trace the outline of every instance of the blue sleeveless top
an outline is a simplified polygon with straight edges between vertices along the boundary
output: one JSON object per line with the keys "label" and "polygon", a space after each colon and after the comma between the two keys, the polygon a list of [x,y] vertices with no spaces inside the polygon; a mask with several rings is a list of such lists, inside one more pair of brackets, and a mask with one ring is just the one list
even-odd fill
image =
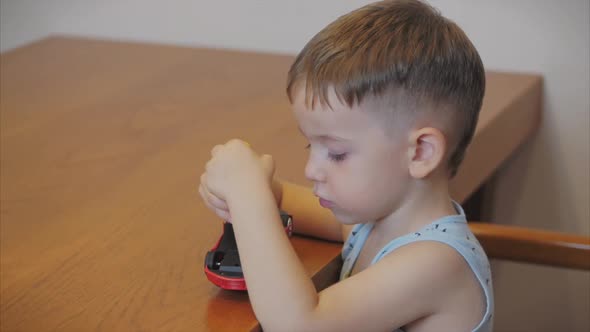
{"label": "blue sleeveless top", "polygon": [[[415,242],[424,241],[436,241],[446,244],[456,250],[465,260],[477,278],[484,292],[486,300],[486,311],[481,321],[472,332],[491,332],[493,325],[492,317],[494,309],[493,289],[489,262],[483,249],[468,227],[464,211],[459,204],[453,202],[455,208],[459,214],[443,217],[425,226],[417,232],[396,238],[383,247],[373,259],[371,265],[376,263],[387,254],[404,245]],[[374,226],[374,222],[355,225],[343,246],[342,257],[344,261],[340,276],[340,280],[348,278],[364,244]],[[404,332],[399,329],[395,332]]]}

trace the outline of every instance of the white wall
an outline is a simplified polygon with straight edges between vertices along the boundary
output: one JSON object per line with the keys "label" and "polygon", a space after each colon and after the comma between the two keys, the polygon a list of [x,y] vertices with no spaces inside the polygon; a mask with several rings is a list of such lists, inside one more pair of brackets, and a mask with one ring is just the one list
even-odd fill
{"label": "white wall", "polygon": [[[500,170],[494,197],[493,219],[498,223],[516,224],[590,235],[590,69],[590,8],[588,0],[529,0],[507,1],[432,0],[432,4],[463,27],[479,50],[487,69],[535,72],[543,74],[545,79],[545,104],[543,125],[537,136]],[[54,33],[60,33],[189,45],[204,45],[285,53],[296,53],[312,35],[336,17],[367,2],[359,0],[311,0],[237,1],[174,0],[166,1],[144,0],[52,0],[44,1],[22,0],[0,0],[0,51],[4,51]],[[586,273],[501,262],[494,265],[497,296],[497,330],[517,331],[590,331],[590,275]]]}

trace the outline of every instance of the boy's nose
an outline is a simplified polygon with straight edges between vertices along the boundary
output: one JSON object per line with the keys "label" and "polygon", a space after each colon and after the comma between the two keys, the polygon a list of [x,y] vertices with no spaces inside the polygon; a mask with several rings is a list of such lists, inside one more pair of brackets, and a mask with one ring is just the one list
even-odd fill
{"label": "boy's nose", "polygon": [[305,175],[308,180],[315,182],[323,182],[325,179],[325,175],[318,163],[312,160],[311,156],[307,162],[306,166],[305,167]]}

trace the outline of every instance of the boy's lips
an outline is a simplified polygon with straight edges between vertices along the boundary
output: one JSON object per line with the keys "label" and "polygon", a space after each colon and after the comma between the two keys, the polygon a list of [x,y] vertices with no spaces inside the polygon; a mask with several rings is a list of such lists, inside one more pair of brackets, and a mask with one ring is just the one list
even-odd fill
{"label": "boy's lips", "polygon": [[319,198],[319,202],[321,206],[328,209],[333,207],[334,205],[334,203],[328,200],[324,199],[320,197]]}

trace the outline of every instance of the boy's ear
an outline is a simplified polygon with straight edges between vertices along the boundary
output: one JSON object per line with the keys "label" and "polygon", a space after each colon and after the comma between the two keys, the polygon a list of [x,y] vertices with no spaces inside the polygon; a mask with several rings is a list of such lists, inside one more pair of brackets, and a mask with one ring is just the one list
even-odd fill
{"label": "boy's ear", "polygon": [[440,166],[443,161],[447,147],[445,137],[439,129],[429,127],[425,127],[413,131],[410,133],[409,158],[409,170],[410,174],[413,178],[420,179],[427,177],[429,175]]}

